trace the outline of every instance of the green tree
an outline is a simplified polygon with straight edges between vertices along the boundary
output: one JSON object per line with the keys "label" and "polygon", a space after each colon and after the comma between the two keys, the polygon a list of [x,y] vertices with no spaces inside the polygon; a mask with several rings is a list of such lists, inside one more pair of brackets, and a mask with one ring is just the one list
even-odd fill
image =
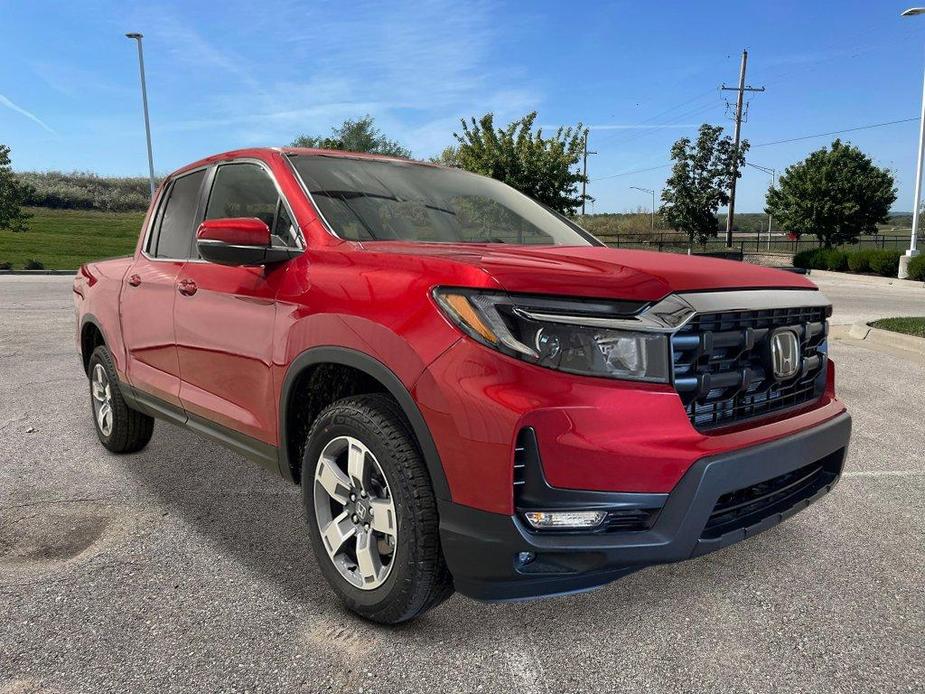
{"label": "green tree", "polygon": [[675,163],[661,196],[663,203],[659,213],[672,229],[687,232],[691,246],[695,240],[702,244],[718,233],[717,209],[729,203],[728,189],[733,175],[739,177],[745,154],[749,146],[748,141],[742,141],[737,151],[731,137],[722,136],[722,127],[703,124],[699,129],[697,140],[693,143],[690,138],[682,138],[676,141],[671,149],[671,156]]}
{"label": "green tree", "polygon": [[28,230],[27,220],[32,216],[22,210],[22,204],[29,192],[28,187],[17,179],[12,170],[10,156],[10,147],[0,144],[0,230],[9,230],[15,232],[23,232]]}
{"label": "green tree", "polygon": [[836,139],[828,149],[824,147],[810,154],[802,161],[788,167],[780,178],[777,187],[769,191],[766,202],[766,210],[783,229],[798,234],[815,234],[826,247],[856,242],[861,234],[874,234],[878,223],[888,221],[890,207],[897,198],[893,175],[889,170],[879,168],[859,148]]}
{"label": "green tree", "polygon": [[560,127],[552,137],[544,137],[542,128],[532,131],[537,113],[533,112],[503,128],[495,128],[492,112],[478,119],[462,120],[462,134],[454,133],[459,146],[445,149],[440,158],[457,164],[464,169],[500,180],[562,214],[574,214],[583,201],[578,186],[587,179],[576,168],[582,153],[587,130],[580,123],[575,127]]}
{"label": "green tree", "polygon": [[448,167],[460,167],[461,165],[459,161],[459,148],[454,146],[446,146],[439,155],[431,157],[430,160],[433,163]]}
{"label": "green tree", "polygon": [[395,141],[388,138],[376,127],[373,117],[368,114],[362,118],[355,120],[347,119],[338,127],[332,128],[332,135],[328,137],[301,135],[292,142],[291,146],[298,147],[333,149],[376,154],[405,158],[411,158],[411,151]]}

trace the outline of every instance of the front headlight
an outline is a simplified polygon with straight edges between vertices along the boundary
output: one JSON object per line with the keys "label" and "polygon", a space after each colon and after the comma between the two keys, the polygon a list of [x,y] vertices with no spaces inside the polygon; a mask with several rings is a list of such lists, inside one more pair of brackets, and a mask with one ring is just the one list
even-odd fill
{"label": "front headlight", "polygon": [[615,322],[632,322],[632,317],[620,312],[631,307],[617,303],[513,296],[502,293],[450,288],[439,288],[434,291],[434,298],[450,320],[479,342],[509,355],[537,365],[576,374],[663,383],[670,381],[670,350],[668,334],[662,332],[647,332],[608,327]]}

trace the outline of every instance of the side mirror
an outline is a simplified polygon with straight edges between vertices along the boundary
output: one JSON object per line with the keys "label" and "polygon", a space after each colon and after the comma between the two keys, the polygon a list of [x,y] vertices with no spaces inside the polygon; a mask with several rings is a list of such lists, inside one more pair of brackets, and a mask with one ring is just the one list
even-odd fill
{"label": "side mirror", "polygon": [[288,260],[301,252],[296,249],[271,246],[271,235],[267,224],[258,218],[221,218],[206,220],[199,227],[196,234],[198,251],[202,258],[213,263],[232,266],[258,266]]}

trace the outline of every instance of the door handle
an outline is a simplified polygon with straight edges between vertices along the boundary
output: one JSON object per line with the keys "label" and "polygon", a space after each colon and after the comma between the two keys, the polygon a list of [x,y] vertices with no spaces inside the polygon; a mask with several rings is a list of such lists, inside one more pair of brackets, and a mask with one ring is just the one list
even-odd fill
{"label": "door handle", "polygon": [[132,274],[128,279],[128,284],[133,287],[138,287],[141,283],[141,279],[140,275],[136,274]]}
{"label": "door handle", "polygon": [[178,290],[182,295],[187,296],[191,296],[195,294],[198,288],[196,282],[190,279],[181,279],[178,284]]}

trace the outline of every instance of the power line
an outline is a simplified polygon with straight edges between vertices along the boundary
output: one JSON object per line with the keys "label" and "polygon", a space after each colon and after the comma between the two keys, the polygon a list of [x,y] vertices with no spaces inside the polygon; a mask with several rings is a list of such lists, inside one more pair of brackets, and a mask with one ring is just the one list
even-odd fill
{"label": "power line", "polygon": [[838,134],[863,130],[916,121],[919,121],[917,117],[903,119],[878,123],[868,125],[845,129],[810,135],[751,145],[752,148],[761,147],[799,141],[820,137],[824,137]]}
{"label": "power line", "polygon": [[646,168],[622,172],[620,173],[603,176],[591,179],[592,182],[630,175],[671,167],[672,163],[662,165]]}
{"label": "power line", "polygon": [[[650,117],[643,120],[639,124],[647,124],[664,117],[681,108],[715,93],[715,88],[711,88],[663,110]],[[717,65],[730,59],[732,57],[728,55],[719,60],[715,60],[711,62],[699,72],[709,72]],[[688,83],[691,79],[686,76],[670,87],[660,87],[659,92],[666,91],[673,91],[677,86]],[[613,136],[617,131],[603,134],[598,141],[599,147],[601,140],[605,140]],[[616,144],[622,144],[621,141]]]}
{"label": "power line", "polygon": [[[658,124],[664,126],[677,124],[683,121],[716,108],[716,104],[710,103],[684,112],[675,116],[673,120]],[[648,129],[624,139],[610,144],[612,147],[621,147],[637,141],[643,138],[652,136],[663,132],[663,128]]]}
{"label": "power line", "polygon": [[[674,115],[667,119],[654,124],[657,127],[643,128],[640,132],[632,133],[625,137],[614,142],[610,142],[606,143],[608,148],[613,148],[624,147],[632,142],[661,133],[664,129],[673,125],[677,125],[688,119],[710,110],[716,108],[716,103],[701,105]],[[656,120],[654,116],[639,124],[644,125],[650,121]],[[702,99],[704,95],[703,94],[695,99],[691,99],[688,103]],[[714,96],[717,90],[711,89],[709,93]],[[597,142],[599,148],[601,144],[600,141]]]}
{"label": "power line", "polygon": [[[751,145],[752,148],[792,142],[850,132],[918,121],[918,117],[890,121],[851,128],[804,136]],[[657,166],[632,170],[591,179],[593,181],[598,181],[661,169],[673,166],[669,163]],[[746,164],[750,166],[755,166],[747,162]]]}

